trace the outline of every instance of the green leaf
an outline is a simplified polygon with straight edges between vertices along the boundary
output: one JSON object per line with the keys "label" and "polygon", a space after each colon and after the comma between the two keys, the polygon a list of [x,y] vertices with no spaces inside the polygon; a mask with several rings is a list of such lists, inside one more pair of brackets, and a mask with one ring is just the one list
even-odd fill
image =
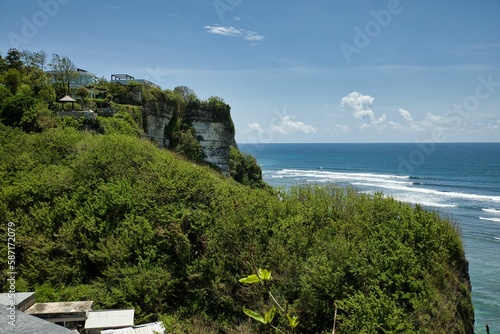
{"label": "green leaf", "polygon": [[270,324],[273,320],[276,313],[276,308],[273,306],[269,311],[265,313],[264,318],[266,324]]}
{"label": "green leaf", "polygon": [[245,278],[240,279],[239,282],[242,283],[247,284],[251,284],[260,282],[260,278],[257,275],[253,274]]}
{"label": "green leaf", "polygon": [[288,314],[286,314],[287,317],[289,322],[289,326],[292,328],[293,328],[297,327],[299,322],[298,320],[298,316],[294,316],[292,317]]}
{"label": "green leaf", "polygon": [[272,279],[271,272],[272,271],[267,271],[269,270],[259,268],[258,273],[258,277],[262,280],[267,281]]}
{"label": "green leaf", "polygon": [[248,316],[264,324],[267,324],[265,319],[261,315],[254,311],[243,307],[243,312]]}

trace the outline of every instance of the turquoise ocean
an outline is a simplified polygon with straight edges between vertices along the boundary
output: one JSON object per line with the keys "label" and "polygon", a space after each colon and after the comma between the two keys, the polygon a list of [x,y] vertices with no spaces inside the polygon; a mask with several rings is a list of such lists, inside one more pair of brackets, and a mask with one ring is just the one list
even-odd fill
{"label": "turquoise ocean", "polygon": [[440,143],[414,144],[405,144],[239,144],[241,150],[255,156],[263,171],[263,179],[269,184],[275,187],[288,187],[299,184],[314,183],[320,184],[331,183],[355,187],[358,191],[370,194],[381,192],[396,199],[413,204],[419,204],[428,209],[440,212],[443,217],[449,218],[455,222],[462,236],[472,284],[472,295],[475,312],[475,326],[484,333],[485,323],[489,324],[492,333],[500,332],[500,143]]}

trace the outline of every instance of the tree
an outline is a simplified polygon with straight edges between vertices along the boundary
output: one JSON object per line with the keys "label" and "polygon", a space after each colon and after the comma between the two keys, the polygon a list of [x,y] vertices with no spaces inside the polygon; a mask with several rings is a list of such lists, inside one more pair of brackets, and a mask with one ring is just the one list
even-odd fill
{"label": "tree", "polygon": [[35,62],[42,70],[43,72],[44,70],[47,59],[47,55],[46,52],[42,50],[34,54]]}
{"label": "tree", "polygon": [[61,57],[57,54],[54,54],[50,63],[49,66],[54,72],[55,78],[58,81],[62,83],[62,87],[65,95],[70,93],[70,84],[71,80],[77,76],[77,72],[76,67],[72,61],[66,56]]}
{"label": "tree", "polygon": [[178,86],[174,88],[174,92],[182,97],[186,103],[197,99],[197,97],[196,95],[192,89],[186,86]]}
{"label": "tree", "polygon": [[46,51],[34,52],[27,50],[23,50],[21,53],[21,58],[22,58],[25,65],[31,69],[37,67],[41,69],[43,72],[47,57]]}
{"label": "tree", "polygon": [[76,95],[80,101],[83,107],[86,103],[90,94],[88,89],[84,87],[81,87],[76,90]]}
{"label": "tree", "polygon": [[229,164],[230,168],[230,176],[238,182],[247,185],[254,187],[263,187],[264,185],[262,178],[262,171],[255,158],[249,154],[242,153],[238,148],[231,146],[230,149]]}
{"label": "tree", "polygon": [[21,83],[22,77],[20,71],[14,68],[10,68],[5,74],[3,80],[3,81],[5,85],[9,89],[13,96],[15,94],[22,83],[22,81]]}
{"label": "tree", "polygon": [[8,51],[6,59],[8,68],[12,68],[16,69],[20,71],[22,69],[23,65],[22,56],[21,52],[14,48],[12,48],[8,50]]}
{"label": "tree", "polygon": [[20,52],[20,58],[23,63],[30,69],[34,67],[33,60],[33,58],[34,52],[33,52],[29,50],[24,50]]}
{"label": "tree", "polygon": [[5,73],[7,69],[7,62],[5,58],[4,59],[0,53],[0,74]]}
{"label": "tree", "polygon": [[15,95],[5,99],[2,104],[2,110],[0,116],[2,123],[8,126],[21,126],[21,121],[25,113],[32,108],[35,103],[35,99],[33,97],[21,95]]}

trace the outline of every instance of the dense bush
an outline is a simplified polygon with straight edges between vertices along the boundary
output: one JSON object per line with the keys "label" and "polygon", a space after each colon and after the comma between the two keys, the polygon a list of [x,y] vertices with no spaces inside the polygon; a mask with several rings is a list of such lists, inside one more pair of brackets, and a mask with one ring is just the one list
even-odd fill
{"label": "dense bush", "polygon": [[[135,307],[137,324],[162,318],[173,332],[243,332],[250,333],[265,332],[264,328],[248,321],[241,307],[262,311],[269,304],[266,295],[239,283],[238,279],[251,273],[256,266],[271,269],[274,275],[270,287],[276,298],[299,317],[299,333],[331,333],[335,304],[338,308],[337,333],[470,333],[473,319],[466,263],[459,234],[451,224],[437,215],[378,194],[372,197],[347,188],[306,186],[283,191],[245,187],[204,167],[181,160],[175,155],[137,138],[121,135],[99,135],[79,132],[72,128],[54,129],[32,134],[0,125],[0,221],[16,223],[16,245],[17,285],[19,290],[37,290],[37,302],[92,299],[96,308],[114,308]],[[6,224],[2,223],[0,233],[6,236]],[[0,278],[6,283],[5,265]],[[6,243],[2,243],[0,250],[6,254]],[[278,317],[274,320],[278,326],[284,319]]]}
{"label": "dense bush", "polygon": [[255,158],[248,154],[241,152],[237,147],[231,147],[230,150],[229,164],[230,176],[238,182],[252,187],[261,187],[266,186],[262,180],[262,171]]}

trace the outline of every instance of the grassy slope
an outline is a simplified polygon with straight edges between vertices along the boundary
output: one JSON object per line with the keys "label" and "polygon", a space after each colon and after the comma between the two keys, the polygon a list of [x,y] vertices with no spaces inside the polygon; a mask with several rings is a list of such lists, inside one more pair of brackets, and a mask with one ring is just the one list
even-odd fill
{"label": "grassy slope", "polygon": [[[378,195],[373,198],[334,186],[297,188],[284,192],[248,188],[205,168],[186,161],[145,141],[122,135],[91,135],[71,130],[51,130],[31,135],[2,127],[0,139],[0,220],[16,222],[16,260],[20,274],[17,280],[18,290],[37,290],[37,301],[92,299],[99,308],[135,307],[137,323],[158,319],[176,320],[171,330],[191,332],[232,331],[263,332],[263,328],[247,322],[241,311],[242,306],[262,311],[269,304],[265,296],[255,289],[242,286],[236,279],[251,274],[254,266],[271,269],[275,278],[271,288],[280,301],[288,300],[293,313],[300,316],[300,333],[318,333],[330,331],[335,301],[339,308],[338,333],[469,333],[473,319],[464,255],[459,235],[452,225],[436,215]],[[5,236],[6,225],[2,223],[1,232]]]}

